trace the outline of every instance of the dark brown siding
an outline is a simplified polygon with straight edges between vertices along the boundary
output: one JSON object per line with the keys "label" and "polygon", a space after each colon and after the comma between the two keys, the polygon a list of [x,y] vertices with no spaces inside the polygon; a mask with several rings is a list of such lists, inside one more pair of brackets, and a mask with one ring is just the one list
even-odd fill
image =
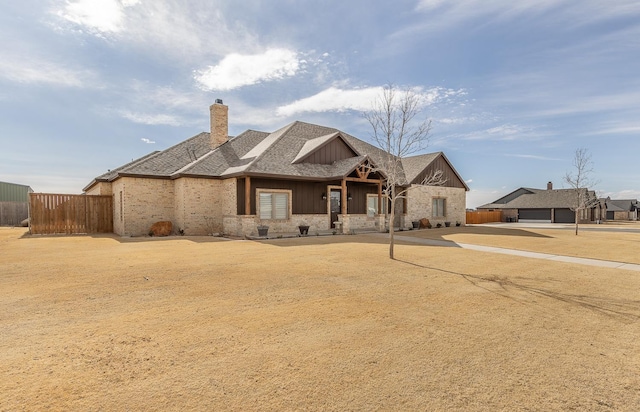
{"label": "dark brown siding", "polygon": [[440,157],[436,158],[432,164],[427,168],[415,179],[413,183],[420,184],[427,175],[434,172],[438,170],[443,170],[443,178],[446,179],[446,183],[442,186],[447,187],[465,188],[465,184],[461,181],[453,170],[444,159],[441,155]]}
{"label": "dark brown siding", "polygon": [[[292,214],[327,214],[327,201],[322,199],[323,192],[328,197],[327,186],[341,186],[341,181],[327,182],[290,181],[271,179],[265,179],[251,178],[251,214],[256,214],[256,189],[280,189],[292,191]],[[348,182],[347,187],[347,193],[352,195],[352,200],[348,202],[348,213],[357,214],[365,214],[367,210],[366,200],[367,194],[377,194],[377,185]],[[245,186],[244,179],[238,178],[237,195],[238,201],[237,208],[237,212],[240,216],[244,214],[244,200]]]}
{"label": "dark brown siding", "polygon": [[[283,189],[292,191],[292,214],[322,214],[327,213],[326,200],[322,200],[322,194],[326,192],[327,182],[318,183],[301,181],[290,181],[266,179],[251,179],[251,214],[256,214],[256,189]],[[339,184],[338,181],[332,184]]]}
{"label": "dark brown siding", "polygon": [[367,214],[367,203],[366,205],[367,194],[377,194],[378,190],[377,185],[356,183],[352,182],[348,182],[347,187],[347,193],[352,195],[352,200],[348,202],[348,214]]}
{"label": "dark brown siding", "polygon": [[245,179],[243,178],[237,178],[237,214],[240,215],[245,215]]}
{"label": "dark brown siding", "polygon": [[307,158],[303,159],[303,163],[326,164],[330,164],[338,160],[341,160],[357,156],[340,138],[336,138],[331,142],[312,153]]}

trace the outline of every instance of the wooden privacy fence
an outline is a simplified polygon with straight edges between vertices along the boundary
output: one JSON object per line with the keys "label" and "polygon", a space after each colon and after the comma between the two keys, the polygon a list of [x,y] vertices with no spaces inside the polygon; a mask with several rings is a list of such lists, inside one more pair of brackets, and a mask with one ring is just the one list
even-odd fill
{"label": "wooden privacy fence", "polygon": [[29,200],[30,228],[32,234],[77,234],[100,233],[113,233],[113,204],[112,197],[107,195],[97,196],[57,194],[31,193]]}
{"label": "wooden privacy fence", "polygon": [[503,217],[503,211],[466,211],[466,224],[481,224],[493,222],[501,222]]}

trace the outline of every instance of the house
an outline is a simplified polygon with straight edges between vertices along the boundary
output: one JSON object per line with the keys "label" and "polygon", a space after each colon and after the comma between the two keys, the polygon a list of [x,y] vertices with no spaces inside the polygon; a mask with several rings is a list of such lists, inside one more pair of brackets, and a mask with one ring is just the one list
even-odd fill
{"label": "house", "polygon": [[[513,221],[539,223],[575,223],[575,209],[578,204],[576,189],[553,189],[553,183],[549,182],[546,189],[539,189],[522,187],[502,197],[491,203],[478,207],[479,210],[503,210],[503,220],[508,222]],[[589,208],[580,211],[579,223],[591,222],[605,219],[606,207],[603,202],[597,201],[595,192],[587,189],[580,189],[586,198],[593,200]]]}
{"label": "house", "polygon": [[[384,176],[374,168],[386,153],[371,145],[337,129],[296,121],[272,133],[248,130],[234,137],[228,137],[228,107],[218,100],[210,108],[211,131],[199,134],[163,151],[156,151],[97,177],[83,189],[87,195],[113,195],[114,233],[124,236],[147,235],[153,222],[171,221],[175,231],[190,235],[222,234],[236,236],[255,235],[258,224],[268,224],[271,233],[296,232],[299,225],[309,225],[311,231],[334,230],[345,234],[358,229],[385,230],[385,214],[389,203],[383,198]],[[410,227],[411,221],[427,217],[434,223],[449,221],[464,223],[467,185],[442,152],[402,158],[403,186],[414,188],[403,201],[395,223],[395,227]],[[435,170],[442,170],[446,183],[440,186],[421,186],[424,176]]]}
{"label": "house", "polygon": [[28,213],[29,193],[34,192],[30,186],[5,182],[0,182],[0,226],[19,226],[24,220],[28,218],[29,212]]}
{"label": "house", "polygon": [[625,199],[615,200],[608,198],[605,200],[607,209],[606,210],[606,220],[638,220],[638,207],[640,206],[637,199]]}

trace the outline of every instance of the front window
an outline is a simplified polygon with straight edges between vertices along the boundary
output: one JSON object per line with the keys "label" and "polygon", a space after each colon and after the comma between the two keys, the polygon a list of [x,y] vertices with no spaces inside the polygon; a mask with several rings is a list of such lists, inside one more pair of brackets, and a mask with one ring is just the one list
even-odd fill
{"label": "front window", "polygon": [[275,192],[269,191],[259,191],[259,218],[265,220],[285,220],[289,218],[289,205],[290,193],[287,191],[279,191]]}
{"label": "front window", "polygon": [[432,213],[433,217],[445,217],[446,215],[446,199],[442,198],[434,198],[433,201],[432,209]]}
{"label": "front window", "polygon": [[378,214],[386,214],[387,199],[384,197],[382,197],[382,211],[378,210],[378,195],[369,194],[367,197],[367,213],[368,217],[373,217]]}

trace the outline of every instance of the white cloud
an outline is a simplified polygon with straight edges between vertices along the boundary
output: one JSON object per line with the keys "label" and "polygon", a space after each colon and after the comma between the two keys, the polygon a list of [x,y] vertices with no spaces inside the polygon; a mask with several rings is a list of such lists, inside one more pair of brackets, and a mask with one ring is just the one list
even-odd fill
{"label": "white cloud", "polygon": [[640,125],[639,125],[633,121],[629,123],[627,122],[621,122],[617,124],[613,123],[608,124],[604,125],[600,128],[587,133],[587,135],[600,135],[623,134],[631,134],[636,135],[640,134]]}
{"label": "white cloud", "polygon": [[[343,89],[335,87],[331,87],[320,92],[312,96],[298,100],[286,105],[278,107],[277,112],[278,116],[291,116],[299,113],[308,112],[342,112],[350,110],[361,111],[365,111],[371,109],[374,102],[380,97],[383,90],[382,86],[371,87],[358,89]],[[465,93],[461,90],[455,91],[455,90],[440,88],[433,88],[426,90],[419,88],[412,89],[418,94],[422,104],[426,106],[433,104],[438,101],[447,99]]]}
{"label": "white cloud", "polygon": [[203,90],[231,90],[241,87],[267,81],[277,80],[293,76],[299,71],[303,63],[296,52],[286,49],[268,49],[263,54],[245,55],[234,53],[225,56],[218,64],[196,72],[194,77]]}
{"label": "white cloud", "polygon": [[421,0],[416,7],[417,11],[431,14],[428,25],[439,27],[460,24],[472,19],[482,19],[484,23],[501,20],[516,18],[525,15],[529,18],[536,15],[541,15],[547,19],[551,18],[567,22],[573,25],[588,24],[604,19],[629,16],[640,12],[640,4],[635,0],[618,0],[612,4],[604,3],[600,0],[582,0],[579,7],[575,7],[575,2],[571,0],[524,0],[516,2],[509,0],[458,0],[454,2],[442,0]]}
{"label": "white cloud", "polygon": [[123,117],[133,122],[142,124],[151,125],[160,125],[179,126],[185,123],[180,119],[180,118],[174,115],[164,114],[150,114],[136,113],[123,111],[123,112],[118,113]]}
{"label": "white cloud", "polygon": [[74,1],[66,1],[66,6],[56,14],[60,17],[78,25],[86,27],[90,31],[97,34],[102,33],[114,33],[122,31],[125,17],[125,8],[133,6],[139,2],[136,0],[76,0]]}
{"label": "white cloud", "polygon": [[69,87],[80,87],[95,84],[95,76],[93,72],[86,70],[69,68],[52,62],[35,57],[26,55],[19,57],[5,55],[0,57],[0,76],[15,82],[29,84],[48,84]]}
{"label": "white cloud", "polygon": [[137,0],[52,0],[54,4],[52,14],[58,19],[52,24],[62,31],[70,30],[77,33],[85,33],[114,42],[121,42],[144,53],[160,53],[178,58],[175,63],[193,64],[211,56],[219,56],[239,50],[253,50],[260,45],[257,37],[238,21],[234,21],[230,27],[222,12],[224,4],[213,5],[209,2],[174,0],[143,1]]}
{"label": "white cloud", "polygon": [[141,138],[141,142],[142,141],[147,144],[155,144],[156,142],[151,140],[147,138]]}
{"label": "white cloud", "polygon": [[603,192],[602,194],[598,194],[602,197],[609,197],[612,199],[640,199],[640,190],[634,189],[628,189],[613,192],[612,191],[608,192]]}
{"label": "white cloud", "polygon": [[371,108],[373,102],[382,92],[382,87],[373,87],[358,89],[345,90],[334,87],[330,87],[312,96],[298,100],[286,105],[278,107],[277,112],[278,116],[290,116],[304,112],[338,112],[350,110],[366,110]]}
{"label": "white cloud", "polygon": [[484,130],[470,133],[461,138],[465,140],[498,140],[502,141],[509,140],[515,140],[521,137],[525,134],[525,130],[519,126],[511,124],[505,124]]}

